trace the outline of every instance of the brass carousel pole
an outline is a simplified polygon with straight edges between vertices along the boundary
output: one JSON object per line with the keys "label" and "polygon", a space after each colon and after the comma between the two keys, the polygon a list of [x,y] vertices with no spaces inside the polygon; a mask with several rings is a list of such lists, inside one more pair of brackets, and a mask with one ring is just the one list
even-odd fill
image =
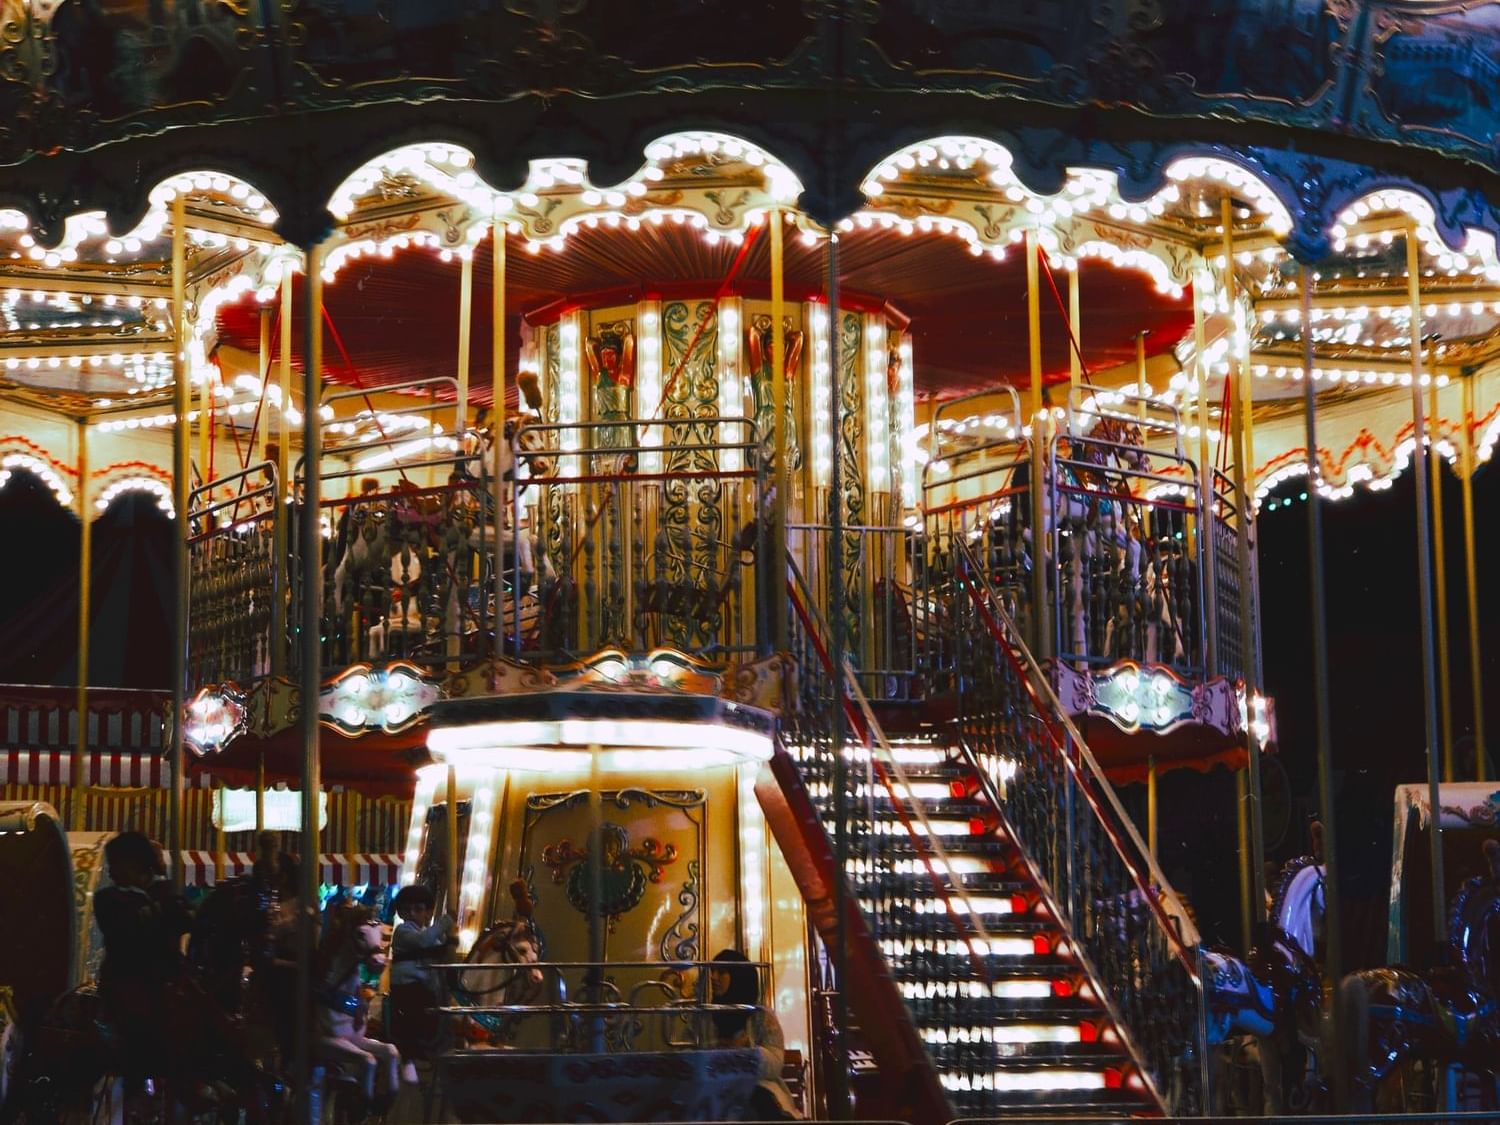
{"label": "brass carousel pole", "polygon": [[1420,300],[1420,249],[1415,224],[1411,224],[1406,232],[1411,355],[1411,383],[1413,418],[1413,474],[1416,502],[1419,601],[1421,636],[1424,711],[1428,764],[1429,807],[1434,811],[1431,852],[1433,928],[1435,948],[1442,950],[1446,935],[1446,901],[1442,838],[1435,810],[1440,809],[1439,780],[1439,736],[1432,605],[1432,585],[1426,466],[1427,448],[1421,387],[1422,361],[1422,314]]}
{"label": "brass carousel pole", "polygon": [[[503,555],[497,538],[503,534],[505,499],[502,477],[502,443],[504,439],[506,409],[504,396],[506,289],[506,223],[492,218],[491,228],[492,250],[492,328],[491,421],[492,433],[490,477],[496,538],[493,581],[494,617],[493,621],[494,653],[497,660],[504,655],[504,576]],[[515,625],[517,656],[520,650],[519,610],[520,592],[514,592],[516,611]],[[517,518],[516,537],[521,534]]]}
{"label": "brass carousel pole", "polygon": [[457,368],[457,427],[460,433],[467,426],[470,371],[470,357],[473,279],[473,254],[461,255]]}
{"label": "brass carousel pole", "polygon": [[1477,374],[1471,373],[1463,377],[1462,499],[1465,551],[1466,586],[1475,751],[1476,757],[1475,780],[1486,780],[1487,768],[1485,744],[1481,652],[1479,628],[1475,530],[1472,479],[1475,467],[1474,430],[1474,384]]}
{"label": "brass carousel pole", "polygon": [[[1245,384],[1248,372],[1235,352],[1231,337],[1230,357],[1231,397],[1231,432],[1234,486],[1239,510],[1237,524],[1237,561],[1239,572],[1239,602],[1242,644],[1241,661],[1245,687],[1247,714],[1253,711],[1253,700],[1258,688],[1258,645],[1250,536],[1252,514],[1253,470],[1248,416],[1252,401]],[[1241,807],[1248,822],[1249,858],[1250,918],[1257,923],[1265,919],[1265,893],[1262,860],[1264,849],[1260,802],[1259,746],[1246,726],[1247,770]],[[1228,308],[1234,309],[1235,295],[1232,204],[1227,193],[1220,204],[1225,265],[1224,279]]]}
{"label": "brass carousel pole", "polygon": [[188,550],[188,510],[190,479],[190,440],[188,418],[191,400],[186,350],[186,290],[185,199],[180,190],[174,194],[172,206],[172,280],[174,399],[175,421],[173,431],[173,503],[176,525],[174,540],[174,601],[172,666],[172,711],[170,761],[171,788],[167,822],[167,846],[174,885],[181,890],[185,876],[183,859],[184,739],[183,719],[186,701],[189,557]]}
{"label": "brass carousel pole", "polygon": [[1434,445],[1429,461],[1430,467],[1436,609],[1438,676],[1441,728],[1441,752],[1444,782],[1456,781],[1453,753],[1453,738],[1446,572],[1446,558],[1442,490],[1442,459],[1435,448],[1440,417],[1437,379],[1435,370],[1429,379],[1429,403],[1431,432]]}
{"label": "brass carousel pole", "polygon": [[[829,414],[833,448],[830,459],[828,571],[832,695],[832,750],[834,762],[835,849],[837,872],[847,872],[850,849],[848,803],[850,778],[844,751],[845,729],[845,696],[846,600],[844,587],[843,526],[844,507],[841,444],[840,346],[838,240],[837,230],[829,229],[826,288],[828,307],[828,340],[830,380]],[[849,1015],[848,994],[849,987],[846,930],[846,879],[835,880],[836,936],[833,956],[838,980],[833,1004],[838,1064],[829,1078],[829,1102],[833,1119],[847,1119],[849,1112],[847,1069]]]}
{"label": "brass carousel pole", "polygon": [[[277,442],[275,464],[277,514],[272,522],[275,563],[277,570],[277,595],[272,604],[273,620],[272,624],[271,669],[273,675],[286,675],[292,633],[286,621],[290,587],[289,534],[288,520],[294,509],[287,504],[294,489],[289,477],[291,430],[286,415],[291,406],[291,372],[293,285],[293,272],[289,260],[284,266],[280,289],[280,328],[278,378],[279,400],[276,422]],[[266,378],[270,376],[268,364],[264,369]]]}
{"label": "brass carousel pole", "polygon": [[[1081,345],[1082,338],[1081,331],[1080,265],[1075,263],[1074,268],[1068,271],[1069,283],[1069,319],[1074,347],[1069,349],[1070,373],[1070,391],[1076,391],[1081,384],[1082,368]],[[1071,419],[1071,401],[1069,415]]]}
{"label": "brass carousel pole", "polygon": [[88,764],[87,689],[90,667],[90,647],[92,524],[88,495],[88,428],[86,420],[78,419],[77,498],[80,522],[80,560],[78,605],[79,621],[77,638],[78,654],[77,685],[75,703],[77,718],[75,750],[72,766],[69,824],[72,830],[84,830],[84,800],[86,793]]}
{"label": "brass carousel pole", "polygon": [[768,215],[770,242],[770,293],[772,328],[771,351],[774,420],[774,511],[771,518],[770,579],[763,587],[772,594],[771,627],[774,652],[785,652],[788,644],[788,615],[786,603],[787,557],[787,523],[790,511],[790,475],[788,461],[787,407],[788,383],[785,368],[785,325],[783,216],[780,209],[772,207]]}
{"label": "brass carousel pole", "polygon": [[[1341,913],[1337,866],[1334,795],[1333,790],[1330,691],[1323,532],[1316,420],[1316,392],[1312,374],[1314,367],[1314,344],[1311,325],[1313,274],[1308,265],[1301,266],[1301,330],[1303,345],[1304,388],[1308,499],[1309,559],[1315,725],[1320,807],[1322,825],[1325,907],[1325,973],[1336,988],[1341,978]],[[1330,1005],[1332,1042],[1338,1043],[1338,1003]]]}
{"label": "brass carousel pole", "polygon": [[[285,635],[284,624],[285,607],[281,597],[277,596],[272,600],[272,629],[268,655],[272,675],[282,671],[282,655]],[[258,375],[263,380],[270,379],[271,329],[272,311],[267,305],[259,308]],[[264,811],[265,792],[264,771],[264,753],[257,755],[255,790],[255,827],[258,847],[258,836],[265,828]],[[278,411],[277,440],[274,444],[271,439],[271,425],[268,417],[264,433],[263,459],[270,461],[272,450],[278,450],[284,442],[280,415]],[[275,537],[275,566],[282,566],[285,553],[283,541],[284,525],[281,519],[273,519],[273,527],[282,531],[272,531]],[[280,495],[273,495],[273,511],[280,506]],[[277,473],[277,489],[283,488],[281,475]],[[279,596],[284,586],[278,585],[276,590]],[[254,460],[252,451],[248,459]]]}
{"label": "brass carousel pole", "polygon": [[319,744],[319,702],[321,682],[322,548],[320,493],[321,430],[321,380],[323,291],[321,245],[315,244],[307,249],[304,292],[303,453],[303,487],[300,503],[299,563],[301,584],[299,632],[300,650],[299,688],[302,749],[300,928],[298,946],[297,981],[296,1074],[305,1092],[310,1091],[313,996],[313,955],[316,938],[321,846],[319,828],[321,782]]}
{"label": "brass carousel pole", "polygon": [[1043,378],[1041,348],[1039,270],[1040,247],[1037,229],[1029,228],[1026,232],[1027,318],[1028,330],[1030,385],[1027,407],[1031,424],[1030,491],[1030,511],[1032,531],[1032,642],[1036,659],[1042,660],[1050,657],[1052,648],[1047,609],[1047,551],[1045,527],[1045,488],[1044,481],[1046,425],[1043,415]]}

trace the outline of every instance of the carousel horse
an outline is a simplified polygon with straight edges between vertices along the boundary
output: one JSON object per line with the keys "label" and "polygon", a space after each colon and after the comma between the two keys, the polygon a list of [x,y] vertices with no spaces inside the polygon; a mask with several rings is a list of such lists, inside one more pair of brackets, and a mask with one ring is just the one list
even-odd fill
{"label": "carousel horse", "polygon": [[342,556],[336,566],[333,583],[334,606],[341,620],[357,604],[370,609],[368,591],[372,581],[380,581],[381,572],[387,566],[391,550],[388,531],[388,515],[384,506],[379,504],[366,505],[362,504],[353,508],[349,516],[355,532],[349,536]]}
{"label": "carousel horse", "polygon": [[1352,1110],[1370,1110],[1385,1080],[1413,1062],[1425,1062],[1444,1075],[1456,1066],[1489,1079],[1488,1108],[1495,1109],[1495,1081],[1500,1078],[1500,842],[1492,838],[1483,844],[1487,873],[1468,880],[1451,903],[1447,927],[1449,964],[1425,971],[1396,967],[1359,971],[1343,977],[1333,1002],[1338,1006],[1339,1046],[1344,1048],[1338,1076],[1346,1083]]}
{"label": "carousel horse", "polygon": [[[461,1003],[472,1006],[498,1006],[536,1003],[542,995],[545,977],[541,969],[534,967],[541,960],[541,942],[533,918],[534,905],[525,881],[517,878],[509,887],[515,906],[515,916],[510,920],[493,923],[478,936],[466,959],[467,964],[477,966],[458,971],[454,994]],[[514,1034],[518,1018],[497,1018],[476,1013],[471,1024],[494,1045]]]}
{"label": "carousel horse", "polygon": [[332,910],[316,956],[314,1054],[320,1061],[338,1067],[354,1084],[366,1103],[379,1107],[393,1101],[400,1088],[401,1058],[395,1046],[365,1035],[367,1009],[361,993],[360,967],[376,971],[385,967],[384,934],[378,918],[366,907],[347,900]]}
{"label": "carousel horse", "polygon": [[412,647],[411,637],[420,643],[425,634],[425,622],[420,599],[424,570],[420,530],[414,527],[403,530],[400,547],[390,553],[387,565],[390,593],[390,598],[386,614],[368,628],[368,652],[372,659],[388,656],[388,649],[398,636],[406,641],[404,648]]}
{"label": "carousel horse", "polygon": [[[1045,534],[1059,533],[1062,572],[1073,650],[1080,655],[1096,654],[1116,659],[1136,655],[1128,641],[1131,619],[1130,608],[1142,586],[1145,568],[1138,517],[1127,486],[1114,474],[1142,469],[1147,463],[1139,429],[1104,416],[1083,436],[1059,441],[1054,475],[1044,495],[1043,513]],[[1101,581],[1105,584],[1106,615],[1103,636],[1090,629],[1087,602],[1100,596],[1089,591]]]}
{"label": "carousel horse", "polygon": [[1323,924],[1326,915],[1325,870],[1321,862],[1321,825],[1313,824],[1313,853],[1291,860],[1283,867],[1272,896],[1269,921],[1257,928],[1254,943],[1244,960],[1224,951],[1205,951],[1203,955],[1209,1043],[1219,1045],[1242,1035],[1256,1038],[1267,1113],[1307,1110],[1320,1087],[1316,1063],[1321,1045]]}

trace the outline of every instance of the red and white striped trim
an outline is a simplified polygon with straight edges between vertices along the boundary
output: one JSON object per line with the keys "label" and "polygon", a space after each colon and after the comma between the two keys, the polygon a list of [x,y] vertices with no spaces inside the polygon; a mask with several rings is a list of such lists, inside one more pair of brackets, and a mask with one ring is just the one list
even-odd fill
{"label": "red and white striped trim", "polygon": [[[107,787],[163,787],[169,784],[169,772],[165,757],[159,752],[89,751],[85,784]],[[0,749],[0,784],[72,784],[76,756],[72,750]],[[198,784],[206,787],[208,783],[206,776],[201,775]]]}
{"label": "red and white striped trim", "polygon": [[[325,853],[320,856],[320,881],[331,885],[356,886],[371,883],[393,884],[399,881],[402,864],[401,855],[385,853],[361,853],[352,855]],[[210,886],[215,884],[215,853],[210,850],[191,850],[181,853],[185,859],[184,882],[190,886]],[[224,857],[224,879],[228,879],[249,874],[253,869],[254,855],[248,852],[225,852]]]}

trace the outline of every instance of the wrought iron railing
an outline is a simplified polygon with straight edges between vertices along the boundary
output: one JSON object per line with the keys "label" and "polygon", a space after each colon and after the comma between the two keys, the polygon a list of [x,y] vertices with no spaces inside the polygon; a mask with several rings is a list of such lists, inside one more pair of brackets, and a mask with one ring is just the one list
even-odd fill
{"label": "wrought iron railing", "polygon": [[188,676],[192,687],[232,682],[245,686],[280,669],[285,652],[285,577],[286,523],[289,513],[277,502],[278,484],[275,465],[264,461],[194,489],[189,495],[189,559]]}
{"label": "wrought iron railing", "polygon": [[[1157,451],[1112,440],[1066,433],[1051,440],[1043,466],[1042,524],[1047,640],[1054,654],[1076,668],[1103,666],[1124,660],[1169,666],[1189,678],[1238,673],[1241,640],[1238,601],[1240,563],[1234,548],[1234,508],[1222,493],[1205,506],[1195,463],[1176,451]],[[942,631],[924,618],[931,572],[940,586],[952,562],[949,544],[960,537],[969,545],[1022,636],[1036,638],[1033,604],[1039,589],[1034,574],[1032,460],[1028,445],[1015,435],[971,442],[928,464],[923,477],[926,546],[912,564],[917,587],[916,649],[922,663],[941,666]],[[1210,652],[1209,614],[1216,626],[1217,652]]]}
{"label": "wrought iron railing", "polygon": [[685,423],[607,422],[527,424],[513,436],[513,463],[530,467],[529,478],[514,490],[509,533],[517,542],[508,552],[516,597],[535,596],[535,623],[528,628],[518,604],[507,607],[514,647],[524,658],[557,661],[615,644],[633,652],[666,645],[716,662],[761,651],[770,639],[764,617],[774,599],[763,589],[768,533],[760,512],[766,495],[766,468],[756,424],[747,418],[707,416]]}
{"label": "wrought iron railing", "polygon": [[759,1004],[731,1004],[715,1001],[710,980],[715,961],[639,961],[571,962],[471,961],[432,965],[448,980],[452,1002],[437,1009],[449,1022],[470,1021],[469,1040],[479,1046],[496,1045],[546,1051],[605,1053],[713,1048],[720,1038],[713,1023],[715,1013],[753,1013],[770,1002],[768,963],[746,962],[757,975]]}
{"label": "wrought iron railing", "polygon": [[969,756],[1014,838],[1128,1047],[1159,1100],[1170,1112],[1193,1113],[1205,1104],[1204,1006],[1196,930],[1156,865],[1081,736],[1053,694],[1047,678],[1023,643],[1003,596],[964,536],[949,543],[954,570],[938,601],[946,629],[954,638],[951,683],[958,689],[961,749]]}
{"label": "wrought iron railing", "polygon": [[871,698],[911,700],[919,693],[914,627],[915,601],[912,566],[914,546],[921,540],[919,530],[904,526],[857,525],[840,527],[842,567],[836,583],[830,569],[829,541],[834,529],[829,524],[791,523],[787,530],[788,553],[796,568],[804,602],[820,608],[820,617],[831,617],[842,604],[848,658],[862,691]]}
{"label": "wrought iron railing", "polygon": [[1201,677],[1205,666],[1201,549],[1202,514],[1195,465],[1185,457],[1093,438],[1060,437],[1053,440],[1046,508],[1051,556],[1052,622],[1056,655],[1076,666],[1103,666],[1125,659],[1169,666],[1182,673]]}

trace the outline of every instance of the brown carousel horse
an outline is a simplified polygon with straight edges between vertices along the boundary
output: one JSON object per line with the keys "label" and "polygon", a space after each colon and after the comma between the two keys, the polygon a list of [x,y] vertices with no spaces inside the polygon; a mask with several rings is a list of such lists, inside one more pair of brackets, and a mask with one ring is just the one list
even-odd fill
{"label": "brown carousel horse", "polygon": [[1393,967],[1355,972],[1342,978],[1336,996],[1343,1053],[1339,1077],[1346,1081],[1352,1110],[1371,1109],[1386,1081],[1415,1061],[1436,1067],[1441,1075],[1456,1066],[1488,1078],[1487,1107],[1496,1108],[1495,1083],[1500,1077],[1500,841],[1492,839],[1483,844],[1488,873],[1470,879],[1454,898],[1448,915],[1448,965],[1424,971]]}

